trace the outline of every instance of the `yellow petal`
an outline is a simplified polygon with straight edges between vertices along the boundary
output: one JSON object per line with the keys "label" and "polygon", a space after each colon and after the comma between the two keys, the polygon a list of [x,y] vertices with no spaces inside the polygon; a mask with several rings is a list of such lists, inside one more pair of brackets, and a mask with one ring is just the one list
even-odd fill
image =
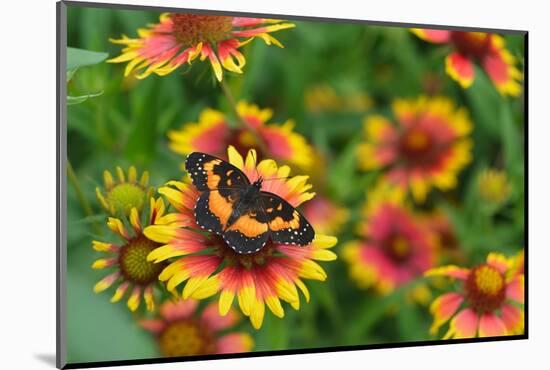
{"label": "yellow petal", "polygon": [[256,329],[260,329],[262,325],[265,311],[265,306],[263,302],[259,300],[254,300],[252,308],[252,311],[250,315],[250,320],[252,324],[252,326]]}
{"label": "yellow petal", "polygon": [[270,296],[265,299],[265,301],[268,307],[277,317],[282,318],[284,317],[284,311],[281,305],[279,298],[276,296]]}
{"label": "yellow petal", "polygon": [[228,158],[230,163],[238,168],[242,170],[244,169],[244,164],[242,156],[237,151],[234,146],[230,145],[228,148]]}
{"label": "yellow petal", "polygon": [[104,184],[106,189],[108,190],[113,187],[114,181],[112,175],[109,171],[105,170],[103,174],[104,180]]}
{"label": "yellow petal", "polygon": [[192,293],[196,290],[201,287],[202,284],[206,281],[208,277],[206,276],[196,276],[191,278],[190,278],[184,288],[182,294],[183,299],[188,299]]}
{"label": "yellow petal", "polygon": [[227,290],[223,290],[220,295],[219,302],[219,312],[221,316],[225,316],[229,311],[233,302],[235,295],[232,291]]}

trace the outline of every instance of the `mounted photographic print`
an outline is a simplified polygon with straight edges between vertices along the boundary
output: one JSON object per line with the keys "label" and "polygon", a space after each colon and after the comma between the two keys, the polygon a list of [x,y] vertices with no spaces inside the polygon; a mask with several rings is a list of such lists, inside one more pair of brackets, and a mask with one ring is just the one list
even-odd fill
{"label": "mounted photographic print", "polygon": [[258,356],[527,338],[525,289],[526,229],[526,66],[527,32],[315,18],[300,15],[250,14],[193,9],[174,9],[66,1],[58,4],[58,366],[65,368]]}

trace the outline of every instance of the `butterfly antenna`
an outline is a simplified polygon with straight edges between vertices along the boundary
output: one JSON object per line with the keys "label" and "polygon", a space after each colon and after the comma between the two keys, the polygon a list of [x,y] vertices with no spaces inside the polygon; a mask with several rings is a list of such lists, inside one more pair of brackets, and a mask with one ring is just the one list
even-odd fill
{"label": "butterfly antenna", "polygon": [[257,162],[256,151],[255,149],[251,151],[254,161],[255,165],[254,167],[256,174],[258,180],[260,177],[260,176],[259,172],[257,168],[258,163]]}
{"label": "butterfly antenna", "polygon": [[264,179],[264,183],[265,181],[280,180],[286,180],[291,178],[294,176],[287,176],[285,177],[279,177]]}

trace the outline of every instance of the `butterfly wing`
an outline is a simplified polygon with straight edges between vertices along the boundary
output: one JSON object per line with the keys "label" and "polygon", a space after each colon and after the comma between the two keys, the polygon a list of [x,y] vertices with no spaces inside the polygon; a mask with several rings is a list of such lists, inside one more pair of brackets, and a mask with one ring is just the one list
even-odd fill
{"label": "butterfly wing", "polygon": [[193,152],[186,157],[185,168],[190,175],[193,183],[199,191],[212,190],[216,189],[225,190],[231,190],[237,188],[246,188],[250,183],[246,175],[240,169],[221,159],[205,153],[197,152]]}
{"label": "butterfly wing", "polygon": [[270,234],[268,224],[262,220],[262,215],[258,199],[254,204],[246,209],[239,209],[243,204],[238,204],[235,214],[238,215],[235,221],[228,228],[223,231],[222,236],[226,242],[232,249],[238,253],[243,254],[253,253],[258,251],[265,246]]}
{"label": "butterfly wing", "polygon": [[202,192],[195,206],[195,217],[198,225],[203,229],[220,234],[225,230],[229,218],[239,202],[240,195],[244,189],[250,185],[248,178],[240,169],[221,159],[204,153],[195,152],[188,155],[185,166],[196,188]]}
{"label": "butterfly wing", "polygon": [[310,244],[313,240],[315,236],[314,229],[303,215],[285,200],[275,194],[261,191],[260,195],[259,204],[260,212],[258,213],[260,222],[267,223],[270,232],[271,238],[275,243],[287,244],[304,246]]}

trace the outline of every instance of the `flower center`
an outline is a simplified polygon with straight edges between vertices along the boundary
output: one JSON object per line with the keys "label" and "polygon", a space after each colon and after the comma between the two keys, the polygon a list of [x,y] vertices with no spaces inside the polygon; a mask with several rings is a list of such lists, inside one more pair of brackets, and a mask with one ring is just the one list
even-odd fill
{"label": "flower center", "polygon": [[486,264],[482,264],[471,271],[465,283],[466,296],[474,308],[482,312],[492,311],[501,306],[505,298],[505,283],[503,275],[495,268]]}
{"label": "flower center", "polygon": [[194,320],[181,320],[170,323],[159,335],[159,343],[162,354],[167,357],[180,356],[185,356],[205,354],[210,354],[215,352],[216,346],[214,338],[210,330]]}
{"label": "flower center", "polygon": [[417,129],[412,129],[404,134],[402,141],[402,145],[405,152],[410,153],[414,153],[416,154],[426,152],[429,148],[431,143],[430,138],[424,131]]}
{"label": "flower center", "polygon": [[265,154],[258,145],[257,140],[252,133],[248,130],[240,128],[235,128],[230,130],[228,135],[226,139],[227,141],[227,145],[231,145],[234,146],[238,153],[245,158],[250,149],[255,149],[257,156],[256,161],[259,163],[262,159],[267,158]]}
{"label": "flower center", "polygon": [[227,39],[231,34],[233,17],[225,16],[195,15],[193,14],[172,14],[171,18],[173,22],[173,32],[178,42],[186,46],[192,46],[202,42],[215,43]]}
{"label": "flower center", "polygon": [[123,183],[114,186],[107,194],[107,203],[113,207],[115,215],[120,213],[129,214],[132,208],[136,207],[139,211],[143,207],[146,193],[144,189],[138,185],[130,183]]}
{"label": "flower center", "polygon": [[412,249],[410,242],[406,238],[401,235],[394,235],[389,238],[385,244],[385,248],[387,253],[394,261],[398,262],[402,262],[408,259],[411,254]]}
{"label": "flower center", "polygon": [[213,235],[208,243],[208,245],[215,247],[217,251],[216,253],[223,258],[230,265],[235,265],[239,264],[248,269],[257,266],[265,264],[268,259],[273,255],[274,251],[273,241],[268,240],[265,246],[257,252],[248,254],[239,254],[229,247],[222,238],[216,235]]}
{"label": "flower center", "polygon": [[166,265],[165,263],[154,263],[147,261],[147,256],[151,251],[160,246],[161,245],[148,239],[143,235],[138,235],[121,248],[119,258],[119,263],[123,274],[126,279],[140,285],[146,285],[156,281],[160,273]]}
{"label": "flower center", "polygon": [[456,31],[451,33],[451,40],[460,53],[473,57],[478,58],[478,59],[482,57],[488,52],[491,42],[491,38],[489,34],[480,32],[460,32]]}

